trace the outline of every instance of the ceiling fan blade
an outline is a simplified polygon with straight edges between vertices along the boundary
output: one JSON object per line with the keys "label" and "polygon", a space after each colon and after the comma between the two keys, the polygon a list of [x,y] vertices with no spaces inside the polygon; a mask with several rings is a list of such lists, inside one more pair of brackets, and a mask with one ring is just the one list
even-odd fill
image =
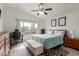
{"label": "ceiling fan blade", "polygon": [[39,11],[37,10],[31,10],[34,11]]}
{"label": "ceiling fan blade", "polygon": [[44,12],[45,15],[49,14],[45,12]]}
{"label": "ceiling fan blade", "polygon": [[49,11],[53,9],[51,8],[46,8],[45,11]]}

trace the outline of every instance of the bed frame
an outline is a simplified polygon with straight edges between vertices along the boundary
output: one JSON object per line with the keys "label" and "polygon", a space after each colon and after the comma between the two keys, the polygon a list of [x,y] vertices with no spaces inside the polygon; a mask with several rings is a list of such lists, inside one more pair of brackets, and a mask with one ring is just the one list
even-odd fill
{"label": "bed frame", "polygon": [[[46,56],[50,56],[51,54],[51,50],[52,52],[53,48],[48,49],[44,48],[44,55]],[[53,32],[58,31],[65,31],[64,38],[64,40],[67,36],[68,38],[67,31],[68,30],[61,30],[58,29],[54,30],[48,30],[51,31],[55,31]],[[59,46],[60,46],[60,45],[59,44]]]}

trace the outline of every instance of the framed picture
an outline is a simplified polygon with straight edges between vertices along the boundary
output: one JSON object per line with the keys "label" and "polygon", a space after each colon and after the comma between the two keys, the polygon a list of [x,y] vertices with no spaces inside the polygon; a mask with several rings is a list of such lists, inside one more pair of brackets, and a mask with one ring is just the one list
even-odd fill
{"label": "framed picture", "polygon": [[61,17],[59,18],[58,19],[58,26],[66,26],[66,17]]}
{"label": "framed picture", "polygon": [[54,20],[51,20],[51,26],[54,27],[55,27],[57,22],[56,19],[52,19]]}

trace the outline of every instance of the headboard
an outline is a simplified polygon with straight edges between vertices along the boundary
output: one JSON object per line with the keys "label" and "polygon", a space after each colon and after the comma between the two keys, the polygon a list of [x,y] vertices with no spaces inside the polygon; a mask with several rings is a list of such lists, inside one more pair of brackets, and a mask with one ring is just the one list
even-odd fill
{"label": "headboard", "polygon": [[55,31],[53,32],[58,31],[65,31],[64,37],[68,37],[67,32],[67,30],[65,30],[55,29],[57,30],[53,29],[48,31]]}

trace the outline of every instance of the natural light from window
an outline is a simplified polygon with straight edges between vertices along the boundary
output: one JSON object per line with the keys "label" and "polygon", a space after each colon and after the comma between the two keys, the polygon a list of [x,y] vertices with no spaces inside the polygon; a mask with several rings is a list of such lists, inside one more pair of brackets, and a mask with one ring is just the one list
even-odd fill
{"label": "natural light from window", "polygon": [[38,27],[38,23],[34,22],[21,21],[20,22],[21,31],[24,33],[29,33],[36,32]]}

